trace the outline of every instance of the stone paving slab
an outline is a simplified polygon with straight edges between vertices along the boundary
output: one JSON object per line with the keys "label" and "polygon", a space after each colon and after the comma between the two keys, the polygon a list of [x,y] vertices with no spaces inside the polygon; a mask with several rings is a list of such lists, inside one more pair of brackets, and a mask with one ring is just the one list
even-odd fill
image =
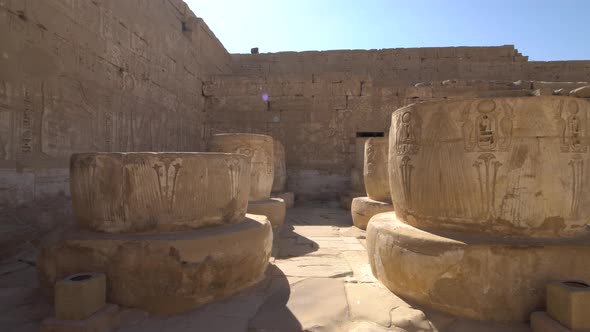
{"label": "stone paving slab", "polygon": [[337,256],[303,256],[286,259],[276,259],[275,264],[286,276],[315,277],[321,277],[328,278],[352,276],[352,270],[348,264],[344,259]]}
{"label": "stone paving slab", "polygon": [[351,319],[355,321],[370,321],[378,324],[384,327],[389,327],[392,325],[391,312],[395,309],[402,306],[409,307],[410,305],[392,293],[386,288],[375,283],[346,283],[345,286],[350,311]]}
{"label": "stone paving slab", "polygon": [[322,278],[308,278],[293,285],[290,290],[283,290],[272,295],[259,310],[257,314],[250,322],[250,331],[337,331],[348,322],[348,307],[342,279]]}
{"label": "stone paving slab", "polygon": [[[466,320],[414,305],[396,296],[377,281],[372,274],[365,248],[365,232],[352,226],[349,211],[313,206],[309,208],[304,206],[288,210],[287,222],[280,233],[275,234],[273,253],[274,257],[266,273],[267,278],[255,286],[223,301],[213,303],[183,314],[169,317],[150,316],[141,310],[122,308],[120,315],[123,325],[118,331],[130,332],[197,331],[246,332],[346,331],[357,332],[401,332],[424,331],[459,332],[493,331],[526,332],[531,331],[526,324],[503,325]],[[0,266],[7,273],[0,276],[0,307],[0,320],[0,331],[32,332],[38,330],[40,320],[51,314],[51,304],[33,293],[32,288],[37,288],[36,269],[29,264],[13,260]]]}

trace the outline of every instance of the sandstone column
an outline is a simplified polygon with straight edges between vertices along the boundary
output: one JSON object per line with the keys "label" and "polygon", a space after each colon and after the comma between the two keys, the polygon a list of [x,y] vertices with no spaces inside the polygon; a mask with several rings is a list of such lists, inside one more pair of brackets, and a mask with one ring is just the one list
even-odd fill
{"label": "sandstone column", "polygon": [[43,289],[50,294],[55,282],[69,275],[84,272],[97,272],[106,274],[108,289],[107,298],[109,302],[128,307],[135,307],[159,314],[171,314],[183,312],[217,299],[224,298],[256,283],[264,277],[272,246],[272,232],[270,223],[265,216],[245,215],[250,185],[250,159],[245,155],[224,153],[85,153],[73,155],[71,159],[71,190],[78,227],[66,233],[61,240],[42,249],[38,262],[39,277]]}
{"label": "sandstone column", "polygon": [[284,199],[270,197],[274,178],[274,173],[273,138],[267,135],[236,133],[228,133],[226,134],[217,134],[212,137],[209,143],[209,150],[230,153],[236,153],[246,155],[251,161],[250,192],[248,206],[248,213],[266,215],[274,228],[279,228],[284,222],[286,210]]}
{"label": "sandstone column", "polygon": [[274,147],[273,151],[274,159],[274,177],[272,191],[272,197],[280,198],[284,200],[287,208],[290,208],[294,206],[294,192],[286,192],[287,173],[286,169],[285,154],[285,150],[283,144],[278,140],[274,140]]}
{"label": "sandstone column", "polygon": [[414,104],[393,112],[389,143],[389,169],[391,196],[396,212],[382,213],[372,218],[367,228],[367,246],[373,273],[390,289],[415,301],[452,314],[483,320],[510,321],[526,321],[532,311],[543,306],[546,283],[553,280],[590,280],[590,232],[587,226],[590,215],[590,185],[587,180],[589,161],[590,103],[576,98],[540,96],[534,97],[473,99]]}
{"label": "sandstone column", "polygon": [[351,211],[354,225],[365,230],[371,218],[378,213],[389,212],[394,210],[391,200],[389,186],[388,163],[388,138],[369,138],[365,143],[364,167],[363,172],[365,188],[367,193],[367,197],[357,197],[352,200]]}

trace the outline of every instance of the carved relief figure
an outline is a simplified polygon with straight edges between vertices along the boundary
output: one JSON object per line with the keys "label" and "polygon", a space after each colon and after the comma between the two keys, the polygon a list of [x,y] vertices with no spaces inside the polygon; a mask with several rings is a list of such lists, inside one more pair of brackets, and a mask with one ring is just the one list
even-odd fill
{"label": "carved relief figure", "polygon": [[415,154],[419,151],[419,147],[421,132],[421,121],[420,117],[409,112],[406,112],[397,117],[396,151],[398,155],[410,155]]}
{"label": "carved relief figure", "polygon": [[502,165],[500,161],[493,161],[496,157],[490,153],[485,153],[480,155],[473,165],[477,172],[480,191],[480,195],[484,214],[486,218],[490,219],[495,217],[495,198],[496,182],[498,170]]}
{"label": "carved relief figure", "polygon": [[173,159],[165,159],[160,163],[158,163],[152,166],[152,167],[156,173],[158,181],[160,200],[163,206],[170,211],[172,210],[176,188],[176,184],[178,175],[182,166],[180,161]]}
{"label": "carved relief figure", "polygon": [[461,120],[464,122],[461,128],[464,141],[465,150],[469,151],[473,150],[476,144],[476,140],[473,131],[473,124],[470,118],[470,108],[471,104],[469,104],[461,111]]}
{"label": "carved relief figure", "polygon": [[411,187],[411,176],[413,167],[410,162],[412,161],[409,156],[404,156],[401,161],[400,168],[402,178],[402,182],[404,197],[406,203],[408,208],[412,206]]}
{"label": "carved relief figure", "polygon": [[569,162],[568,164],[571,168],[572,178],[572,193],[570,216],[575,219],[578,215],[578,208],[581,194],[583,189],[584,171],[584,161],[579,154],[575,154]]}
{"label": "carved relief figure", "polygon": [[477,143],[480,149],[485,150],[491,150],[495,149],[497,142],[497,132],[496,119],[490,115],[485,114],[478,117],[477,122],[478,126],[477,137]]}

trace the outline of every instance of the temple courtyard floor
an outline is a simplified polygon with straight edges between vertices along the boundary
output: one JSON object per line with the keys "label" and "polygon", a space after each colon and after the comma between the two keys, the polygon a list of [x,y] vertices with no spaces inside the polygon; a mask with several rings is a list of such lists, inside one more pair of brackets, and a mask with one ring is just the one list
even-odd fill
{"label": "temple courtyard floor", "polygon": [[[266,331],[353,331],[357,332],[382,331],[530,331],[527,324],[505,325],[472,321],[451,316],[412,304],[390,292],[373,277],[365,248],[365,232],[353,226],[349,212],[339,208],[336,202],[301,205],[288,210],[286,222],[281,231],[275,234],[273,254],[266,278],[256,286],[223,301],[213,303],[178,316],[164,317],[150,316],[146,313],[135,309],[122,309],[119,315],[121,326],[118,331],[135,332],[166,331]],[[30,251],[0,265],[0,331],[38,331],[41,321],[52,314],[51,302],[39,295],[35,265],[35,251],[32,246]]]}

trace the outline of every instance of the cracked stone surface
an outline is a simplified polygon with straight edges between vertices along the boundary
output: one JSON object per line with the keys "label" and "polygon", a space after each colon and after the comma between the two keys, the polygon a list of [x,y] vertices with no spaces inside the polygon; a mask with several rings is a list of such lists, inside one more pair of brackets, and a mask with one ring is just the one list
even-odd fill
{"label": "cracked stone surface", "polygon": [[[452,332],[483,331],[530,332],[528,325],[506,325],[466,320],[415,305],[393,294],[376,280],[372,274],[364,244],[365,232],[352,226],[350,212],[334,207],[335,204],[310,204],[289,209],[284,227],[275,237],[272,262],[267,271],[267,278],[258,284],[230,298],[210,304],[180,315],[165,317],[151,316],[137,309],[122,308],[119,317],[122,326],[117,330],[128,332],[185,331],[272,332],[319,331],[383,332],[446,331]],[[0,263],[0,331],[17,331],[21,332],[38,331],[41,320],[52,314],[51,302],[39,295],[34,264],[34,254],[29,253]]]}

